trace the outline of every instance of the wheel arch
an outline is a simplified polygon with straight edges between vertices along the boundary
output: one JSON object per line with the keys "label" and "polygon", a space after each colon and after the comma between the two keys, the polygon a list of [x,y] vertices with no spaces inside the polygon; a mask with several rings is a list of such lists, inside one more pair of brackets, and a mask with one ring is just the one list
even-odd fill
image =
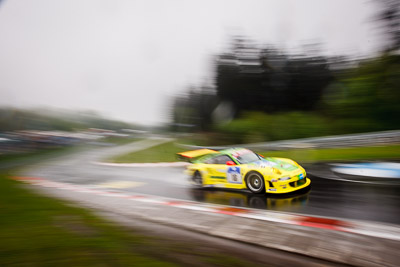
{"label": "wheel arch", "polygon": [[[259,171],[254,169],[249,169],[245,174],[243,180],[244,178],[244,183],[249,190],[252,191],[248,186],[247,180],[250,175],[250,174],[255,173],[261,176],[264,184],[263,185],[264,189],[263,187],[264,194],[266,191],[267,186],[269,189],[270,185],[270,182],[267,180],[266,180],[264,175]],[[261,193],[263,192],[258,192]]]}

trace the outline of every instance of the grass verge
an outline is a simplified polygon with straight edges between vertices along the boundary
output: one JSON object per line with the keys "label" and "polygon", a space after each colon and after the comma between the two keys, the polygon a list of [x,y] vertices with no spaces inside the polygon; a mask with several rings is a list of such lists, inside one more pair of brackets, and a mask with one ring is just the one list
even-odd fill
{"label": "grass verge", "polygon": [[[279,157],[290,158],[297,161],[302,162],[330,161],[351,160],[366,160],[389,159],[400,159],[400,145],[391,145],[387,146],[356,147],[346,148],[313,149],[294,149],[278,151],[255,151],[267,157]],[[168,142],[145,150],[121,155],[111,159],[112,162],[119,163],[133,163],[156,162],[168,162],[177,161],[176,153],[186,150],[180,147],[179,147],[172,142]]]}
{"label": "grass verge", "polygon": [[83,209],[68,206],[61,201],[37,195],[20,187],[18,182],[9,179],[9,174],[2,172],[0,176],[0,201],[2,216],[0,223],[0,266],[17,265],[31,265],[52,266],[67,265],[71,266],[102,265],[127,265],[165,266],[169,263],[146,255],[137,248],[144,245],[146,240],[137,236],[127,235],[124,230],[105,222]]}
{"label": "grass verge", "polygon": [[157,162],[172,162],[177,161],[176,153],[184,151],[181,147],[179,147],[173,142],[169,142],[154,146],[148,149],[136,152],[121,155],[110,159],[111,162],[120,163],[132,163],[132,162],[136,163]]}

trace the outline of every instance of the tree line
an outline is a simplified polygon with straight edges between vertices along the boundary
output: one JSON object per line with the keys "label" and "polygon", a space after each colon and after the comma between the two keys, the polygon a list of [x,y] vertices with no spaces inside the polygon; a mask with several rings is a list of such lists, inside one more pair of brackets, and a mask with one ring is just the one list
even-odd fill
{"label": "tree line", "polygon": [[400,10],[399,2],[387,0],[377,17],[377,21],[383,28],[383,32],[386,36],[381,53],[374,57],[369,58],[355,59],[343,56],[330,57],[319,53],[317,45],[310,45],[304,53],[289,53],[271,46],[258,46],[245,37],[233,37],[231,48],[215,56],[212,86],[191,87],[186,95],[177,97],[173,100],[172,111],[173,129],[177,131],[198,131],[218,133],[224,133],[228,141],[246,142],[248,136],[257,136],[257,140],[271,140],[315,136],[329,134],[338,134],[395,129],[400,127],[400,44],[399,40]]}

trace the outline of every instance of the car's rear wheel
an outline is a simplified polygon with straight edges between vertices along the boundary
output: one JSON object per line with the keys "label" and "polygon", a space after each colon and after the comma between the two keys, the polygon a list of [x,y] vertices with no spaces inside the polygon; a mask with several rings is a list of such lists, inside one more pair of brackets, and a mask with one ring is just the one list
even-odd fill
{"label": "car's rear wheel", "polygon": [[201,173],[199,171],[195,171],[195,173],[193,175],[193,181],[197,187],[198,185],[200,188],[203,184]]}
{"label": "car's rear wheel", "polygon": [[263,193],[264,191],[265,186],[264,183],[264,179],[262,175],[260,173],[253,171],[248,174],[246,178],[246,184],[248,189],[253,193]]}

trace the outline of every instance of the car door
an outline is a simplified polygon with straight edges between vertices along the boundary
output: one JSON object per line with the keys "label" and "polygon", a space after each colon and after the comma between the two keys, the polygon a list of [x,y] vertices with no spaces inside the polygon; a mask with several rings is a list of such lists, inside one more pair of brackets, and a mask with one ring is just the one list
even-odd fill
{"label": "car door", "polygon": [[227,178],[226,173],[227,167],[226,162],[228,161],[232,161],[232,160],[229,156],[225,155],[220,155],[216,157],[209,161],[209,165],[207,167],[209,175],[210,181],[215,185],[225,186],[227,182]]}
{"label": "car door", "polygon": [[221,155],[214,158],[212,164],[210,164],[210,177],[213,184],[218,186],[222,186],[228,188],[232,188],[239,189],[244,188],[243,183],[241,167],[240,165],[227,165],[227,162],[230,161],[235,162],[232,158],[227,155]]}

